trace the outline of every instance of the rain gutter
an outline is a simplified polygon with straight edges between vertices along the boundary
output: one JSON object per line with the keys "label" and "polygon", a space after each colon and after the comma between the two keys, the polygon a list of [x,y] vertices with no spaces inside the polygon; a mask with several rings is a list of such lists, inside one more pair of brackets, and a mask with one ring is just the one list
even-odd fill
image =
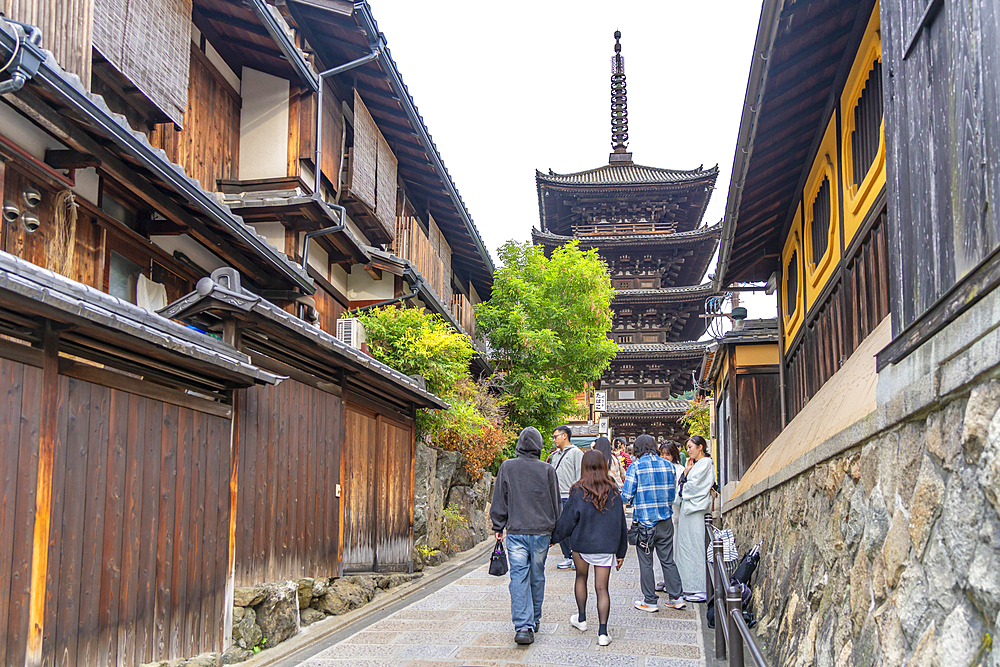
{"label": "rain gutter", "polygon": [[273,9],[262,0],[250,0],[249,4],[252,11],[271,36],[287,60],[299,76],[315,93],[319,88],[319,78],[302,53],[293,43],[273,13]]}
{"label": "rain gutter", "polygon": [[[278,252],[207,192],[196,186],[175,166],[160,157],[150,145],[141,141],[94,102],[88,95],[75,87],[51,66],[52,59],[45,59],[32,78],[39,81],[58,95],[74,115],[100,130],[103,134],[125,151],[140,165],[200,210],[206,216],[236,236],[253,251],[265,258],[284,276],[308,294],[314,294],[316,289],[304,271],[300,273],[286,258],[279,257]],[[15,35],[5,29],[0,29],[0,58],[8,58],[24,46]]]}
{"label": "rain gutter", "polygon": [[495,267],[491,258],[435,146],[429,135],[422,119],[416,109],[409,93],[403,82],[399,73],[387,50],[386,44],[379,33],[367,0],[355,0],[354,9],[369,40],[377,49],[382,58],[392,91],[398,99],[411,124],[415,128],[423,148],[429,156],[432,165],[441,177],[447,192],[469,233],[490,274],[495,273]]}

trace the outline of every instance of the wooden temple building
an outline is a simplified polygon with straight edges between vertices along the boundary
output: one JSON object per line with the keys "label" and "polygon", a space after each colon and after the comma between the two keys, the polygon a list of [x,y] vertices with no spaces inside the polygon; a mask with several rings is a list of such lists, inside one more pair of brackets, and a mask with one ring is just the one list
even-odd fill
{"label": "wooden temple building", "polygon": [[0,665],[136,665],[231,649],[235,587],[356,571],[408,571],[413,565],[415,410],[448,407],[419,382],[377,361],[338,335],[338,322],[349,309],[381,303],[424,307],[474,338],[473,304],[490,296],[493,266],[365,1],[163,0],[19,0],[7,3],[0,32],[0,188],[3,199],[0,246]]}
{"label": "wooden temple building", "polygon": [[628,145],[626,79],[619,32],[615,32],[615,51],[612,61],[612,152],[606,165],[580,172],[564,174],[536,172],[541,230],[533,229],[532,242],[549,250],[576,239],[582,249],[595,248],[608,265],[616,292],[613,301],[614,323],[611,335],[620,349],[596,388],[608,391],[606,413],[612,433],[630,440],[645,432],[657,438],[681,438],[685,429],[677,422],[688,403],[675,397],[692,387],[692,375],[701,362],[705,344],[698,341],[707,328],[703,317],[705,299],[715,293],[711,284],[700,284],[717,244],[721,227],[702,225],[704,214],[718,175],[718,168],[683,171],[634,164]]}

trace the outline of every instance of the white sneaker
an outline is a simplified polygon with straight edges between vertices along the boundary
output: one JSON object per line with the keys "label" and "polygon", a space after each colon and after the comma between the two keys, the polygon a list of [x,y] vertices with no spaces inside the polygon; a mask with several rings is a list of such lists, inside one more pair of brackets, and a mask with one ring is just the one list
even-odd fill
{"label": "white sneaker", "polygon": [[569,620],[571,625],[582,632],[586,632],[588,628],[587,620],[581,621],[578,620],[579,614],[573,614]]}
{"label": "white sneaker", "polygon": [[575,569],[575,564],[572,558],[568,558],[557,564],[557,569]]}
{"label": "white sneaker", "polygon": [[611,643],[611,639],[609,635],[602,635],[604,634],[600,635],[599,634],[598,643],[599,646],[607,646]]}

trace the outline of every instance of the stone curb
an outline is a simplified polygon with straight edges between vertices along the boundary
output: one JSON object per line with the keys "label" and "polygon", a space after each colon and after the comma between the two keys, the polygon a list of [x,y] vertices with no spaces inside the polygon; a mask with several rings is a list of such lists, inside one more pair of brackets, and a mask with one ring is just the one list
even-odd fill
{"label": "stone curb", "polygon": [[476,559],[490,552],[496,539],[492,535],[470,549],[437,566],[424,570],[423,576],[379,595],[367,604],[345,614],[329,617],[304,628],[300,633],[276,646],[262,651],[248,660],[239,664],[248,667],[268,667],[285,659],[311,644],[334,634],[350,624],[368,615],[379,611],[452,573]]}

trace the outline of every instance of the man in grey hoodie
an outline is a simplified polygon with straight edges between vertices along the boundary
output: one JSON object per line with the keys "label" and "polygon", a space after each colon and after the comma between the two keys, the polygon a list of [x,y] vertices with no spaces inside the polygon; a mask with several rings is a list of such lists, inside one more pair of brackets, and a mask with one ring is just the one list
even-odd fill
{"label": "man in grey hoodie", "polygon": [[515,642],[519,644],[531,644],[540,622],[545,584],[544,567],[552,533],[560,513],[561,505],[557,476],[553,467],[541,461],[542,437],[537,429],[529,427],[521,431],[516,448],[517,458],[507,460],[502,463],[496,478],[490,512],[494,531],[498,540],[503,538],[503,530],[507,531],[506,547],[509,564],[511,607],[512,619],[515,629]]}

